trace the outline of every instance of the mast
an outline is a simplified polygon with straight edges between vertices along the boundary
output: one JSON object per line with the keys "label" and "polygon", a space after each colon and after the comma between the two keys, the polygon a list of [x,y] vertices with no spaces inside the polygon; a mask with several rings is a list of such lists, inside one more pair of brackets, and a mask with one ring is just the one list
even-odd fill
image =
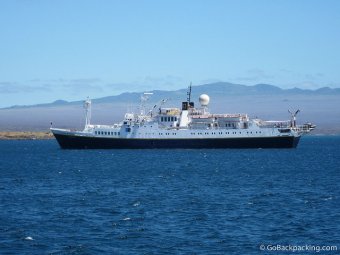
{"label": "mast", "polygon": [[147,101],[148,101],[150,96],[154,94],[151,92],[145,92],[141,95],[140,106],[140,115],[144,116],[146,112],[146,108],[145,110],[146,105],[145,105]]}
{"label": "mast", "polygon": [[190,82],[190,84],[188,88],[187,95],[187,102],[190,103],[191,101],[191,96],[192,82]]}
{"label": "mast", "polygon": [[85,111],[85,128],[86,130],[89,125],[90,125],[91,119],[91,100],[88,96],[87,98],[84,102],[84,106],[83,104]]}
{"label": "mast", "polygon": [[295,110],[295,113],[294,113],[289,110],[288,111],[291,115],[291,127],[294,128],[296,127],[296,115],[300,112],[299,108],[296,112]]}

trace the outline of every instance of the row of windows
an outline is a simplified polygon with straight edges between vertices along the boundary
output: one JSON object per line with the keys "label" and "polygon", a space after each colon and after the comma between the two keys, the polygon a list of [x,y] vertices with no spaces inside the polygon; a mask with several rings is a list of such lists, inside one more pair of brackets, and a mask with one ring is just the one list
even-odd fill
{"label": "row of windows", "polygon": [[[98,135],[120,135],[120,132],[116,132],[102,131],[95,131],[95,134]],[[229,133],[233,134],[237,134],[237,132],[225,132],[225,134],[229,134]],[[202,135],[204,134],[202,132],[198,132],[197,135]],[[247,130],[247,134],[253,134],[253,133],[252,131],[248,132]],[[260,135],[261,131],[255,131],[254,133],[259,133]],[[209,131],[204,133],[205,135],[209,135]],[[217,133],[215,132],[211,132],[210,134],[214,135]],[[218,132],[218,134],[222,135],[224,133],[222,132]],[[196,133],[192,132],[191,135],[196,135]],[[165,133],[165,135],[170,135],[170,133]],[[177,133],[172,133],[172,135],[177,135]],[[159,135],[163,135],[163,133],[159,133]],[[242,132],[239,132],[239,134],[242,134]],[[128,131],[127,129],[127,132],[130,132],[130,130]],[[152,134],[150,133],[149,133],[150,135]],[[153,132],[152,135],[154,134]],[[140,132],[139,134],[141,134]]]}
{"label": "row of windows", "polygon": [[[228,133],[237,134],[237,132],[236,132],[225,132],[225,134],[230,134]],[[257,132],[258,131],[253,132],[257,134],[259,133],[260,135],[261,131]],[[211,132],[210,134],[211,134],[215,135],[216,133],[217,132]],[[247,134],[253,134],[252,130],[251,132],[247,132]],[[203,135],[203,133],[200,132],[197,133],[199,135]],[[208,131],[207,133],[206,131],[204,134],[207,135],[209,135]],[[221,134],[222,136],[223,132],[218,132],[218,134]],[[190,133],[191,135],[195,135],[197,134],[195,133]],[[239,132],[239,134],[242,134],[242,132]]]}
{"label": "row of windows", "polygon": [[172,122],[177,121],[177,117],[161,117],[161,122]]}
{"label": "row of windows", "polygon": [[95,131],[95,134],[98,135],[120,135],[120,132],[116,132],[102,131]]}

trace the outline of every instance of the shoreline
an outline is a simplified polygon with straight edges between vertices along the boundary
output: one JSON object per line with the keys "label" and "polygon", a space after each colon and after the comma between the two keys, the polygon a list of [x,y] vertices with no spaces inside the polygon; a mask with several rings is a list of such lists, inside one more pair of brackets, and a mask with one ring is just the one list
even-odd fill
{"label": "shoreline", "polygon": [[41,140],[54,139],[54,138],[53,134],[49,131],[0,131],[0,140]]}

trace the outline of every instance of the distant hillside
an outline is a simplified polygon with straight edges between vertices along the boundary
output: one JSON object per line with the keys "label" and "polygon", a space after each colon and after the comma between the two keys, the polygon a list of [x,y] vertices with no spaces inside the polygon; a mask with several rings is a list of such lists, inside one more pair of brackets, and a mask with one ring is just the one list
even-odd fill
{"label": "distant hillside", "polygon": [[[200,94],[205,93],[209,95],[211,99],[209,107],[210,111],[220,113],[231,112],[247,113],[252,117],[256,116],[265,119],[289,119],[287,109],[302,109],[297,120],[301,122],[310,121],[316,124],[317,128],[314,133],[319,133],[340,134],[340,89],[324,88],[313,90],[308,90],[296,88],[292,89],[282,89],[273,85],[263,84],[259,84],[252,86],[248,86],[223,82],[207,84],[192,87],[192,98],[196,105]],[[82,106],[83,101],[68,102],[63,100],[58,100],[52,103],[24,106],[16,106],[0,109],[0,130],[27,131],[35,131],[48,130],[51,121],[55,127],[81,128],[84,123],[84,114]],[[142,92],[135,92],[133,93],[123,93],[119,95],[93,99],[92,118],[92,123],[111,124],[122,119],[126,111],[137,110]],[[187,87],[176,91],[154,90],[149,102],[151,108],[157,102],[163,99],[168,99],[166,106],[172,106],[179,107],[182,101],[186,100]]]}
{"label": "distant hillside", "polygon": [[[340,88],[334,88],[324,87],[319,89],[313,90],[295,88],[291,89],[282,89],[276,86],[267,84],[259,84],[252,86],[243,85],[224,82],[217,82],[219,83],[214,83],[194,86],[192,87],[193,97],[198,96],[203,93],[207,93],[211,96],[246,96],[273,95],[275,96],[284,95],[288,96],[293,95],[340,95]],[[92,103],[135,102],[139,102],[140,96],[144,91],[138,92],[128,92],[113,96],[109,96],[100,98],[92,99]],[[187,88],[173,91],[159,90],[147,91],[154,93],[150,101],[155,102],[165,98],[169,98],[175,100],[185,100],[186,96]],[[80,104],[84,101],[74,101],[70,102],[63,100],[57,100],[51,103],[31,105],[16,105],[2,109],[24,108],[33,107],[50,107],[66,105],[73,105]]]}

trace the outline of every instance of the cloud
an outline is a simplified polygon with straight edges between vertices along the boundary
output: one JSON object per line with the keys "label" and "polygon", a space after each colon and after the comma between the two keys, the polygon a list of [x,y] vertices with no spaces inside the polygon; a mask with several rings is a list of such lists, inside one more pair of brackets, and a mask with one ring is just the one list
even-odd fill
{"label": "cloud", "polygon": [[293,83],[292,86],[295,87],[303,89],[317,89],[321,87],[320,84],[310,81],[303,81],[301,82]]}
{"label": "cloud", "polygon": [[265,72],[264,70],[256,68],[252,69],[247,70],[245,75],[240,77],[238,77],[234,80],[242,81],[255,82],[263,82],[263,80],[274,79],[275,77],[274,75],[270,75]]}
{"label": "cloud", "polygon": [[37,79],[32,79],[25,82],[8,81],[4,81],[0,82],[0,93],[3,94],[33,93],[42,92],[47,92],[49,93],[59,91],[64,91],[71,94],[75,94],[83,92],[89,92],[96,91],[102,92],[104,89],[104,83],[100,79],[96,78],[90,78],[68,79],[62,79],[64,78],[44,80],[36,78]]}
{"label": "cloud", "polygon": [[295,79],[300,79],[315,80],[319,80],[320,78],[324,78],[327,76],[323,73],[320,73],[320,72],[312,74],[313,73],[302,73],[287,69],[280,69],[279,71],[281,75],[285,76],[285,77],[289,76]]}
{"label": "cloud", "polygon": [[34,85],[33,87],[40,85],[40,86],[53,88],[55,90],[64,90],[74,94],[75,93],[91,91],[103,91],[103,85],[104,85],[101,79],[97,78],[86,78],[68,79],[61,78],[57,79],[49,79],[45,80],[41,79],[34,79],[27,81]]}
{"label": "cloud", "polygon": [[184,86],[184,82],[182,78],[177,76],[169,75],[167,75],[163,77],[147,76],[143,77],[138,77],[138,79],[134,81],[128,82],[121,82],[109,83],[105,85],[106,89],[114,89],[116,93],[124,92],[141,91],[145,91],[159,89],[168,89],[181,88]]}
{"label": "cloud", "polygon": [[102,80],[98,78],[81,78],[79,79],[75,79],[69,80],[69,82],[74,83],[78,83],[89,84],[98,83],[102,82]]}
{"label": "cloud", "polygon": [[103,92],[104,90],[103,86],[102,85],[84,84],[71,83],[67,84],[63,84],[62,87],[63,90],[66,90],[73,94],[73,95],[80,94],[84,92]]}
{"label": "cloud", "polygon": [[88,78],[84,79],[80,79],[64,80],[61,83],[60,81],[60,86],[65,89],[71,90],[71,92],[79,93],[79,90],[82,90],[82,92],[99,91],[103,91],[103,87],[104,85],[101,81],[100,79],[94,78]]}
{"label": "cloud", "polygon": [[224,82],[220,79],[212,78],[207,78],[209,79],[204,79],[199,82],[199,84],[208,84],[213,83]]}
{"label": "cloud", "polygon": [[42,92],[50,92],[51,90],[52,89],[48,86],[38,85],[35,86],[31,85],[26,85],[20,84],[16,82],[0,82],[0,93],[5,94],[27,93]]}
{"label": "cloud", "polygon": [[170,89],[174,87],[184,86],[183,85],[184,80],[180,77],[172,75],[167,75],[163,77],[147,76],[138,78],[138,81],[132,82],[134,84],[139,84],[139,88],[148,89],[160,89],[166,87],[166,89]]}

